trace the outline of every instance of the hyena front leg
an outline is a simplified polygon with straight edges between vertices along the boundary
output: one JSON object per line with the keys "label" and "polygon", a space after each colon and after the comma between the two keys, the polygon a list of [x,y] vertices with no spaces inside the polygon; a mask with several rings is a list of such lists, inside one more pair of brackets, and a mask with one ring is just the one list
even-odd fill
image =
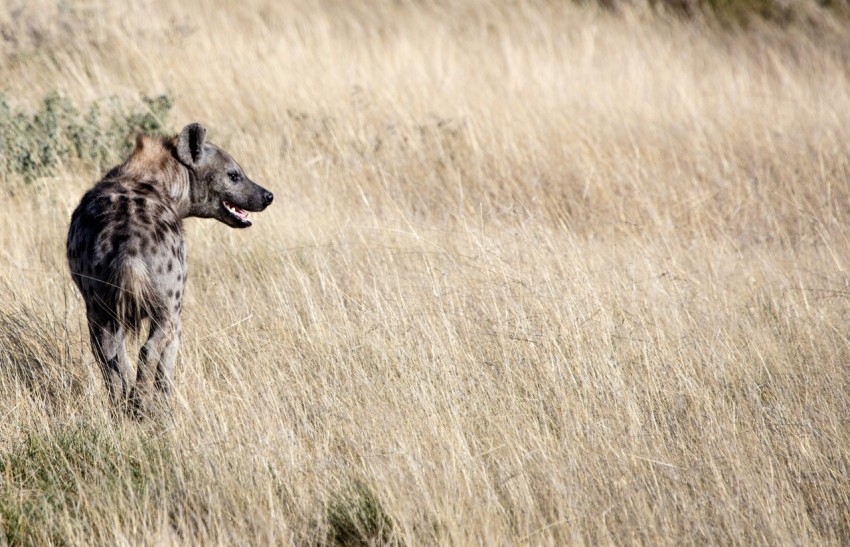
{"label": "hyena front leg", "polygon": [[172,315],[163,315],[151,318],[151,327],[149,337],[140,351],[135,387],[133,395],[133,403],[137,410],[143,414],[147,412],[150,401],[155,380],[155,376],[159,375],[159,370],[163,365],[164,360],[173,360],[176,350],[177,338],[177,332],[179,317]]}
{"label": "hyena front leg", "polygon": [[115,405],[123,404],[129,396],[132,388],[132,369],[126,354],[123,332],[121,328],[110,322],[102,323],[98,322],[97,318],[89,317],[89,326],[91,346],[102,373],[109,395],[111,402]]}

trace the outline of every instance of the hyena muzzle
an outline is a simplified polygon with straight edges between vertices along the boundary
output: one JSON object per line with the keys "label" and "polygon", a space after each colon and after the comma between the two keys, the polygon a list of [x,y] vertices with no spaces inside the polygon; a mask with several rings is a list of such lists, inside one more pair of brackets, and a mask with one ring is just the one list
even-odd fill
{"label": "hyena muzzle", "polygon": [[[72,276],[85,301],[92,350],[100,367],[112,402],[120,406],[129,401],[132,409],[143,410],[154,389],[166,395],[170,392],[181,330],[180,317],[187,274],[183,219],[189,217],[213,218],[235,228],[245,228],[252,225],[247,213],[264,210],[273,200],[273,194],[245,176],[241,168],[226,152],[206,141],[206,130],[196,123],[186,126],[177,136],[162,139],[140,136],[133,152],[125,162],[109,171],[106,176],[85,194],[72,216],[67,243],[67,255]],[[150,320],[149,336],[141,349],[135,376],[125,351],[125,334],[138,334],[144,320]]]}

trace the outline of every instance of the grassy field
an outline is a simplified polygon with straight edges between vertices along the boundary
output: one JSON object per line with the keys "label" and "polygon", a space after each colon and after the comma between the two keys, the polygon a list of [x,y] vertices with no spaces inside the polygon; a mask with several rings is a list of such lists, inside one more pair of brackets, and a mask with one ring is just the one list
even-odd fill
{"label": "grassy field", "polygon": [[109,165],[67,156],[32,181],[7,170],[0,191],[0,534],[0,544],[653,544],[847,544],[850,534],[850,27],[812,8],[806,23],[782,29],[756,23],[741,31],[655,16],[638,6],[613,12],[555,2],[258,2],[147,1],[130,5],[39,2],[5,2],[0,17],[0,89],[13,109],[32,113],[54,92],[83,111],[104,101],[120,109],[144,108],[139,96],[168,94],[175,103],[163,124],[172,131],[196,120],[277,198],[247,232],[196,219],[187,220],[190,271],[172,417],[143,423],[112,419],[85,333],[83,302],[70,279],[63,252],[69,218],[81,195]]}

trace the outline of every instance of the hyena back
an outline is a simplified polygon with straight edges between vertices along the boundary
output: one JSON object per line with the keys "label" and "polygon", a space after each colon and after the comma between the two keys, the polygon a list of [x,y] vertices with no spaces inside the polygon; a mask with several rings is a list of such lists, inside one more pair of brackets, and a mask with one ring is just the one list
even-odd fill
{"label": "hyena back", "polygon": [[[247,211],[263,211],[273,200],[272,194],[246,177],[241,168],[226,152],[206,141],[206,130],[198,124],[189,124],[177,136],[162,139],[140,136],[133,152],[125,162],[109,171],[104,178],[85,194],[72,216],[67,243],[67,255],[72,276],[85,301],[92,350],[100,367],[112,402],[118,405],[129,400],[137,410],[143,407],[153,387],[166,394],[170,391],[181,329],[180,316],[187,274],[183,219],[189,217],[213,218],[237,229],[251,226]],[[135,378],[125,351],[125,334],[138,334],[145,319],[150,321],[149,335],[140,352]]]}

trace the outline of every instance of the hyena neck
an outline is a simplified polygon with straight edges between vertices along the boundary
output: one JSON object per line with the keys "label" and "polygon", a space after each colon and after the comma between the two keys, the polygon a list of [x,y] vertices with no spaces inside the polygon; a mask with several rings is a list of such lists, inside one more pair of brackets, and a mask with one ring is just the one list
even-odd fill
{"label": "hyena neck", "polygon": [[192,180],[194,177],[190,170],[172,158],[173,165],[170,165],[170,175],[162,178],[168,195],[171,199],[174,210],[181,219],[192,215],[192,201],[191,190],[194,185]]}
{"label": "hyena neck", "polygon": [[208,211],[211,197],[207,186],[199,181],[198,177],[194,170],[186,166],[177,157],[177,136],[163,141],[163,146],[168,149],[170,162],[169,167],[172,171],[172,176],[166,178],[169,194],[173,202],[175,210],[181,218],[194,217],[208,218],[213,216],[213,212]]}

